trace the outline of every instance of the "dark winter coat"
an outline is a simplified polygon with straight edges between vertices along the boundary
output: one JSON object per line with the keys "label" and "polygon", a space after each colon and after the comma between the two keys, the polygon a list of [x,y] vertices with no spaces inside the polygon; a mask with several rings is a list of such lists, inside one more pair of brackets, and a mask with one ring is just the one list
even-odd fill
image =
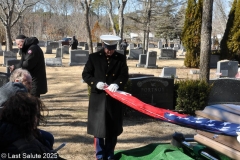
{"label": "dark winter coat", "polygon": [[72,50],[77,49],[78,44],[78,40],[74,37],[73,37],[71,42],[70,45]]}
{"label": "dark winter coat", "polygon": [[26,38],[24,42],[23,47],[20,51],[22,54],[20,63],[14,66],[15,70],[17,68],[21,68],[25,69],[29,71],[32,77],[32,89],[31,93],[34,95],[47,93],[47,82],[45,65],[45,61],[43,52],[41,48],[37,45],[39,41],[38,40],[36,37],[29,37],[31,38]]}
{"label": "dark winter coat", "polygon": [[[21,154],[20,155],[22,156],[17,159],[24,159],[23,153],[28,155],[31,154],[35,155],[36,154],[41,155],[41,157],[43,157],[38,159],[43,159],[44,154],[48,153],[52,155],[52,157],[50,158],[45,158],[48,159],[58,159],[58,154],[51,150],[39,139],[37,139],[33,136],[28,136],[28,138],[24,137],[19,131],[17,127],[9,123],[4,122],[0,121],[0,155],[2,155],[2,153],[8,153],[8,156],[17,155]],[[35,159],[37,158],[32,158]]]}
{"label": "dark winter coat", "polygon": [[83,80],[91,87],[91,93],[89,103],[88,116],[87,133],[99,138],[104,138],[108,137],[117,136],[121,134],[123,130],[122,125],[122,117],[123,113],[122,108],[122,103],[114,99],[107,94],[104,90],[100,90],[95,87],[98,82],[103,82],[109,84],[115,83],[119,86],[119,90],[123,90],[126,83],[128,79],[128,67],[126,63],[126,57],[120,53],[114,52],[110,58],[105,55],[104,48],[96,53],[90,54],[87,62],[82,73]]}

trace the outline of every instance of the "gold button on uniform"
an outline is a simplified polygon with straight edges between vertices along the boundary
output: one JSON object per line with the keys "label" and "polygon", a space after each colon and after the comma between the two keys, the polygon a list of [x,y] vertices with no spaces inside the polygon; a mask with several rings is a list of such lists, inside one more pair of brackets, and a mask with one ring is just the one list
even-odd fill
{"label": "gold button on uniform", "polygon": [[108,76],[107,73],[106,76]]}
{"label": "gold button on uniform", "polygon": [[90,83],[93,84],[93,82]]}
{"label": "gold button on uniform", "polygon": [[122,82],[119,83],[122,84]]}
{"label": "gold button on uniform", "polygon": [[113,76],[115,76],[114,73]]}

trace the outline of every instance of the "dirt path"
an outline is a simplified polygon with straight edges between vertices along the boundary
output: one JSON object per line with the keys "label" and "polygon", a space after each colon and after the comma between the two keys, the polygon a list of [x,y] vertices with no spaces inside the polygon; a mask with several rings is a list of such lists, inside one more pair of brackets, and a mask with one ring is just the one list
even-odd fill
{"label": "dirt path", "polygon": [[[82,79],[81,75],[83,66],[68,66],[69,60],[69,56],[64,54],[63,67],[47,67],[48,88],[49,92],[41,97],[45,104],[49,108],[48,122],[46,126],[39,127],[54,134],[55,140],[54,149],[62,143],[66,141],[67,145],[58,152],[64,158],[71,160],[94,160],[93,136],[86,134],[87,111],[88,107],[88,102],[87,87],[86,83],[82,83]],[[118,142],[115,150],[125,150],[139,147],[156,142],[170,142],[172,134],[175,132],[181,132],[190,137],[195,134],[195,130],[182,127],[172,124],[149,118],[124,118],[124,131],[118,138]],[[189,78],[194,79],[198,78],[198,75],[189,75],[190,69],[183,67],[183,58],[179,56],[179,59],[173,60],[157,60],[157,64],[161,69],[155,69],[137,68],[135,67],[138,61],[134,60],[128,60],[129,73],[137,73],[154,74],[155,76],[159,76],[163,66],[173,66],[177,67],[177,75],[180,79]],[[55,54],[45,54],[45,58],[54,58]],[[5,67],[0,67],[1,73],[6,71]],[[211,70],[211,77],[214,77],[215,70]]]}

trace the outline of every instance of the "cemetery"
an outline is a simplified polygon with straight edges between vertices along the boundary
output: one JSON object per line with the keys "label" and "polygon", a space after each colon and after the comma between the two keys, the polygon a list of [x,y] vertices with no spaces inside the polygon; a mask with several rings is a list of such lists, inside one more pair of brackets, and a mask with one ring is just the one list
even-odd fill
{"label": "cemetery", "polygon": [[[18,111],[14,117],[7,113],[13,101],[0,105],[0,159],[5,158],[2,151],[11,152],[12,147],[9,143],[21,150],[26,150],[18,147],[23,141],[30,150],[47,148],[60,155],[60,159],[78,160],[173,160],[177,159],[182,160],[225,160],[240,159],[240,48],[239,35],[240,0],[187,0],[165,1],[161,3],[157,1],[133,1],[129,0],[119,1],[117,5],[112,1],[59,1],[45,1],[33,0],[16,2],[11,0],[3,0],[1,4],[0,16],[1,20],[0,31],[0,87],[8,82],[13,69],[12,65],[18,64],[21,60],[30,60],[21,64],[23,68],[27,65],[33,81],[33,93],[35,88],[34,83],[40,84],[35,76],[42,75],[38,69],[46,67],[46,71],[48,91],[39,98],[48,109],[43,112],[46,123],[41,122],[40,109],[31,108],[34,112],[26,127],[33,129],[21,131],[18,126],[25,125],[25,120],[19,125],[17,119],[25,110]],[[14,143],[10,142],[15,134],[9,134],[4,130],[5,124],[16,126],[17,132],[24,132]],[[45,63],[38,63],[38,58],[43,60],[42,56],[36,56],[35,52],[40,46],[43,51]],[[51,133],[54,137],[53,147],[44,134],[44,130]],[[25,78],[16,80],[26,85],[26,90],[31,84],[30,80]],[[37,142],[36,132],[42,133],[42,140],[46,139],[46,145],[41,141]],[[92,52],[101,51],[104,47],[106,52],[91,56]],[[110,57],[114,49],[121,54]],[[28,137],[32,139],[31,144],[37,147],[29,147]],[[115,79],[119,74],[123,77],[121,81]],[[85,67],[89,57],[94,59]],[[90,85],[97,83],[95,91]],[[123,116],[123,132],[121,126],[122,114]],[[128,64],[129,78],[126,78]],[[12,118],[16,122],[5,121]],[[120,101],[119,106],[113,99]],[[20,107],[25,107],[23,100]],[[119,87],[123,90],[115,92]],[[26,101],[30,106],[31,100]],[[28,114],[23,114],[24,119]],[[106,140],[111,136],[111,141]],[[4,98],[8,93],[0,97]],[[37,37],[32,39],[27,37]],[[46,91],[45,87],[40,87]],[[15,109],[20,109],[14,105]]]}
{"label": "cemetery", "polygon": [[[71,157],[71,152],[75,147],[79,147],[83,149],[80,153],[74,156],[79,157],[86,160],[89,155],[81,154],[84,152],[91,155],[91,138],[86,133],[86,121],[88,101],[88,95],[87,85],[81,81],[81,74],[83,67],[86,62],[88,54],[85,50],[76,50],[62,53],[60,48],[56,48],[56,54],[46,54],[47,47],[41,47],[45,53],[45,59],[49,90],[47,94],[42,95],[42,99],[49,109],[48,124],[40,127],[45,130],[49,130],[55,135],[57,140],[54,144],[57,146],[66,141],[68,146],[58,152],[66,157]],[[174,78],[179,80],[190,79],[197,80],[200,73],[191,74],[192,69],[184,67],[183,63],[184,57],[178,56],[174,59],[158,59],[157,57],[160,53],[160,49],[156,48],[148,54],[140,54],[140,60],[135,60],[131,59],[127,60],[129,68],[131,87],[129,89],[131,94],[142,101],[153,106],[173,110],[175,109],[174,96]],[[189,137],[196,135],[201,137],[206,132],[196,131],[189,128],[185,128],[180,126],[159,121],[154,121],[141,114],[134,112],[131,116],[139,116],[142,120],[138,123],[131,121],[131,117],[126,117],[124,130],[127,134],[123,134],[119,138],[121,142],[125,139],[131,139],[131,134],[137,135],[132,130],[138,130],[144,127],[149,129],[143,130],[139,136],[146,134],[155,138],[143,141],[142,145],[151,143],[157,139],[162,142],[171,142],[172,136],[176,132],[180,132]],[[218,61],[214,68],[210,69],[211,84],[219,78],[223,83],[228,83],[226,80],[233,81],[235,75],[238,70],[238,64],[233,61]],[[232,96],[231,91],[237,92],[238,88],[232,82],[228,82],[233,87],[226,86],[226,89],[218,89],[221,87],[216,87],[214,93],[210,93],[211,97],[208,104],[213,104],[222,101],[230,100],[229,104],[239,102],[239,94]],[[7,63],[5,56],[0,56],[0,61],[3,65],[0,67],[0,71],[7,74],[1,74],[2,79],[2,83],[5,83],[4,77],[8,74],[4,63],[9,64],[13,64],[18,62],[20,57],[16,56]],[[117,146],[119,150],[126,149],[125,143],[121,143]],[[230,90],[221,97],[216,96],[216,92],[220,92],[222,96],[223,90]],[[205,111],[197,111],[196,114],[207,116]],[[161,132],[164,127],[164,135],[154,134],[156,132]],[[133,144],[130,148],[138,147],[141,144]],[[224,73],[219,77],[216,73],[218,72]],[[145,67],[146,65],[158,67]],[[132,127],[128,126],[135,123]],[[218,85],[222,86],[219,81]],[[155,59],[151,60],[152,56]],[[133,136],[131,141],[134,141]],[[142,64],[141,66],[135,64]],[[85,141],[84,144],[80,142]],[[149,54],[153,54],[151,57]]]}

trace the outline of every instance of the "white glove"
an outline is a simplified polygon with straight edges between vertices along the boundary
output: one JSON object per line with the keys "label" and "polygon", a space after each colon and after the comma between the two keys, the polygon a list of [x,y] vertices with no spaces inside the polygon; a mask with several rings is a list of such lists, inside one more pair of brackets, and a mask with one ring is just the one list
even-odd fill
{"label": "white glove", "polygon": [[105,83],[101,82],[98,82],[96,86],[98,88],[96,89],[103,90],[104,89]]}
{"label": "white glove", "polygon": [[118,91],[116,90],[120,87],[116,84],[109,84],[111,85],[107,88],[112,92]]}

